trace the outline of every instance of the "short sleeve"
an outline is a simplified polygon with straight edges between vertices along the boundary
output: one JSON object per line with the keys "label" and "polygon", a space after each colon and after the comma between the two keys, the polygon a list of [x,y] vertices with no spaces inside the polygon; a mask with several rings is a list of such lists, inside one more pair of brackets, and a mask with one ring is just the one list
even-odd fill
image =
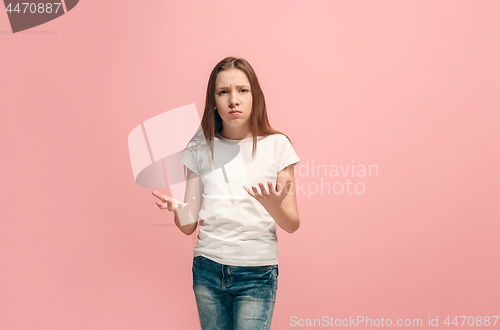
{"label": "short sleeve", "polygon": [[198,175],[200,175],[199,172],[197,164],[197,158],[196,156],[197,152],[197,148],[191,145],[189,145],[185,150],[181,156],[179,160],[182,164],[183,164],[193,172]]}
{"label": "short sleeve", "polygon": [[297,155],[291,143],[286,136],[281,134],[277,134],[278,136],[276,146],[277,148],[276,153],[278,156],[278,172],[282,170],[290,165],[296,166],[300,161],[300,159]]}

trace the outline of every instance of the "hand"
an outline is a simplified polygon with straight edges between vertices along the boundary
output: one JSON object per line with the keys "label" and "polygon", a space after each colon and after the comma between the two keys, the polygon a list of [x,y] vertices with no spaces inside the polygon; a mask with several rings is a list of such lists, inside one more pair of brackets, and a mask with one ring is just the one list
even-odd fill
{"label": "hand", "polygon": [[272,182],[268,182],[269,192],[266,189],[263,183],[258,184],[261,190],[261,192],[254,186],[252,186],[252,190],[245,186],[243,187],[249,195],[253,197],[263,205],[267,210],[275,208],[280,206],[283,200],[288,194],[291,185],[292,179],[288,179],[285,185],[282,190],[277,192],[273,186]]}
{"label": "hand", "polygon": [[161,193],[157,191],[153,191],[152,194],[159,199],[162,203],[156,202],[156,205],[162,210],[166,209],[172,212],[176,211],[177,207],[181,202],[169,196],[161,194]]}
{"label": "hand", "polygon": [[193,196],[191,200],[187,203],[181,202],[169,196],[161,194],[160,192],[154,191],[151,193],[163,203],[156,202],[156,204],[161,210],[166,209],[177,214],[180,224],[182,225],[191,223],[196,222],[193,217],[191,213],[191,208],[194,204],[196,197]]}

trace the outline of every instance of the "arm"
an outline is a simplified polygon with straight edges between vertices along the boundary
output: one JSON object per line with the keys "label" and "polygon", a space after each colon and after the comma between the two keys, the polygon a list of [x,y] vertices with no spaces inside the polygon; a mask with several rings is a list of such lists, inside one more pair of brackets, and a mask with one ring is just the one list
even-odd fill
{"label": "arm", "polygon": [[277,192],[281,191],[282,188],[286,186],[287,181],[292,180],[288,190],[288,193],[281,203],[281,204],[274,207],[269,207],[268,212],[282,229],[289,233],[294,233],[300,226],[300,221],[298,213],[298,209],[296,200],[294,174],[294,166],[289,166],[278,173],[276,187]]}
{"label": "arm", "polygon": [[276,189],[271,182],[269,182],[267,191],[264,183],[259,183],[260,191],[254,185],[251,190],[246,187],[244,187],[250,195],[258,200],[281,228],[289,233],[294,233],[300,226],[300,222],[296,200],[296,196],[294,186],[294,166],[289,166],[278,173],[276,185]]}
{"label": "arm", "polygon": [[[188,167],[187,169],[187,176],[186,189],[185,193],[184,202],[187,203],[194,197],[196,198],[192,207],[190,211],[192,218],[198,220],[199,216],[199,211],[201,207],[202,203],[202,184],[200,176],[191,171]],[[177,212],[175,209],[174,214],[175,214],[174,221],[176,225],[183,233],[187,235],[191,235],[195,231],[199,221],[182,226],[181,226]]]}

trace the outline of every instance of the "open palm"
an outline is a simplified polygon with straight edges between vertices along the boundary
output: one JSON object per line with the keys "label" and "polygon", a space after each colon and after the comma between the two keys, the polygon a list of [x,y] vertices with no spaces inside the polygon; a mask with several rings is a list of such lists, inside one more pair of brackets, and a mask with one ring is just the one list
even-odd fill
{"label": "open palm", "polygon": [[247,188],[249,187],[243,186],[247,193],[261,203],[267,210],[275,208],[280,206],[283,200],[288,194],[291,185],[292,179],[288,179],[285,185],[281,191],[277,191],[274,187],[272,182],[268,182],[269,192],[263,183],[259,182],[260,191],[256,186],[252,186],[252,189]]}

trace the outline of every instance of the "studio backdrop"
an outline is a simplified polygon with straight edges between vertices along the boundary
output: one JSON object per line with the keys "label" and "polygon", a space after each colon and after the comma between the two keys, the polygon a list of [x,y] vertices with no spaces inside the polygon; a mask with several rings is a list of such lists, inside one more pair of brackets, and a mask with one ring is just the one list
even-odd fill
{"label": "studio backdrop", "polygon": [[[204,111],[207,82],[213,66],[227,56],[242,57],[253,65],[264,93],[270,124],[288,136],[301,161],[295,168],[295,188],[301,225],[293,235],[277,228],[280,253],[277,298],[271,329],[290,329],[298,327],[370,327],[389,326],[439,328],[500,327],[499,208],[500,2],[495,0],[391,0],[231,1],[227,0],[147,1],[38,1],[26,3],[5,0],[0,16],[0,149],[2,181],[0,195],[0,330],[200,329],[193,289],[191,268],[196,234],[187,237],[175,226],[171,212],[157,208],[153,189],[170,196],[169,181],[154,189],[138,184],[130,153],[129,136],[139,126],[138,136],[148,131],[147,120],[181,107],[195,105],[194,121],[177,122],[176,128],[193,136]],[[159,140],[162,147],[179,142],[170,137]],[[143,152],[153,142],[145,140]]]}

